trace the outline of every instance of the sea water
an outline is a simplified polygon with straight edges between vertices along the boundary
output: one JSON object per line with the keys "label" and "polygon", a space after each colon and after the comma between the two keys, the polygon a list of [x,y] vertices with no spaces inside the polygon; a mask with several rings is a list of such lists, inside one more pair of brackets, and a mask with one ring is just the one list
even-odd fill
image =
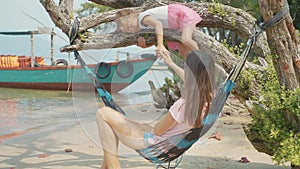
{"label": "sea water", "polygon": [[[16,132],[36,132],[43,129],[51,127],[56,127],[62,124],[71,123],[79,123],[84,126],[82,127],[87,129],[88,135],[95,129],[89,130],[90,127],[95,128],[95,123],[89,127],[90,121],[95,122],[95,112],[97,111],[98,107],[95,97],[95,91],[70,91],[36,90],[22,89],[0,88],[0,136],[1,136]],[[149,79],[153,81],[156,87],[161,87],[164,83],[165,77],[172,78],[172,73],[166,69],[160,70],[154,70],[152,69],[147,72],[139,79],[126,88],[119,92],[112,94],[114,100],[123,108],[133,110],[129,105],[143,104],[147,106],[152,106],[153,102],[148,83]],[[148,121],[154,118],[148,115],[151,114],[144,111],[137,116],[129,113],[128,117],[135,120]]]}

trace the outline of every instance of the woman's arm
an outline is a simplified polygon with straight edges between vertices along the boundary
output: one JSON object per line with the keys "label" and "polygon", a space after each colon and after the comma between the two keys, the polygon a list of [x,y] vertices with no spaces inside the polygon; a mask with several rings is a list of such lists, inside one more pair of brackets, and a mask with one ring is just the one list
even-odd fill
{"label": "woman's arm", "polygon": [[170,68],[174,70],[177,75],[184,81],[184,70],[175,63],[173,61],[170,56],[171,55],[162,55],[162,57],[165,61],[165,62]]}
{"label": "woman's arm", "polygon": [[184,81],[184,70],[176,64],[173,62],[174,63],[168,64],[169,67],[173,69],[178,76]]}
{"label": "woman's arm", "polygon": [[170,112],[168,112],[159,122],[158,121],[154,127],[153,133],[156,135],[160,135],[164,133],[175,125],[176,123],[175,119],[173,118]]}

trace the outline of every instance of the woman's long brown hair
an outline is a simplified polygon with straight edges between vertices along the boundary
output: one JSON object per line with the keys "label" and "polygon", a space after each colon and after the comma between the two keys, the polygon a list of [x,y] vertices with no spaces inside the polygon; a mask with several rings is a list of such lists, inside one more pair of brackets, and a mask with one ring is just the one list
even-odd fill
{"label": "woman's long brown hair", "polygon": [[215,67],[213,58],[207,54],[203,52],[199,51],[193,51],[189,53],[186,59],[184,70],[185,70],[184,90],[185,106],[185,113],[184,117],[188,125],[195,127],[201,127],[203,118],[209,113],[210,105],[212,101],[213,97],[213,90],[215,75],[214,76],[215,71]]}

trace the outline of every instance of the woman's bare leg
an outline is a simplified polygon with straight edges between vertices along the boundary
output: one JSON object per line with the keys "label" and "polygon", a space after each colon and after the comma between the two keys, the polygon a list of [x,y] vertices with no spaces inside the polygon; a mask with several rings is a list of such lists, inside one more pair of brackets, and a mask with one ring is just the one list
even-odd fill
{"label": "woman's bare leg", "polygon": [[105,122],[101,116],[97,114],[96,119],[97,117],[97,122],[99,134],[101,141],[102,146],[104,153],[103,162],[101,168],[102,169],[112,169],[110,168],[116,169],[121,168],[120,165],[118,157],[118,141],[119,141],[114,132],[109,125]]}
{"label": "woman's bare leg", "polygon": [[116,111],[112,109],[107,107],[102,107],[97,113],[97,119],[98,129],[101,141],[104,151],[104,156],[103,167],[111,168],[112,165],[117,168],[120,167],[118,156],[118,140],[122,141],[122,143],[131,148],[136,149],[140,149],[144,147],[144,141],[143,136],[145,131],[150,132],[152,129],[152,127],[148,125],[135,122],[128,119],[123,115]]}

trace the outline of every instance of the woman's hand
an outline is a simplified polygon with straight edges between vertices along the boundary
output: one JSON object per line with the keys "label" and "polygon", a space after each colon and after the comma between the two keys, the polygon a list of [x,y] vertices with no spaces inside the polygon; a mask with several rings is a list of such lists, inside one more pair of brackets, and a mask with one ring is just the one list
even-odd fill
{"label": "woman's hand", "polygon": [[168,65],[170,65],[172,62],[173,64],[173,62],[170,56],[170,52],[163,46],[164,47],[159,47],[161,48],[157,47],[156,50],[156,54],[159,60],[160,59],[164,59],[165,63]]}
{"label": "woman's hand", "polygon": [[174,70],[179,77],[184,81],[184,70],[180,67],[174,62],[173,61],[170,56],[170,52],[166,50],[164,46],[160,48],[158,47],[156,48],[156,52],[157,56],[159,59],[163,58],[165,62],[168,66],[169,67]]}
{"label": "woman's hand", "polygon": [[163,55],[165,55],[170,56],[170,52],[162,45],[161,46],[157,46],[155,50],[156,54],[156,55],[159,59],[163,57]]}

